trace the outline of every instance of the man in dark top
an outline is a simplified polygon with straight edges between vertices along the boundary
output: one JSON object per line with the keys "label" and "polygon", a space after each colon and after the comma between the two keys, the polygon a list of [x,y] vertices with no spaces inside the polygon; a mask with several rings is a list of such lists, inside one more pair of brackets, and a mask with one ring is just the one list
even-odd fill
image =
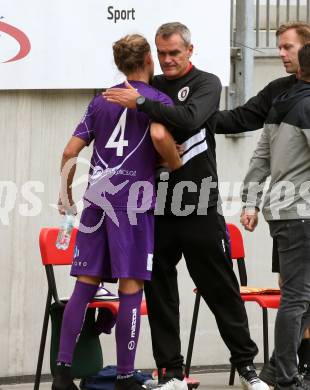
{"label": "man in dark top", "polygon": [[[296,84],[299,64],[298,59],[298,51],[304,44],[310,41],[310,24],[302,22],[295,22],[281,25],[276,33],[278,40],[279,53],[286,71],[291,76],[282,77],[271,82],[255,96],[250,99],[247,103],[233,110],[227,110],[218,112],[216,116],[217,122],[216,133],[237,133],[246,131],[259,129],[263,127],[274,100],[278,95],[286,91]],[[310,329],[307,329],[298,351],[299,363],[299,370],[304,376],[308,383],[310,380]],[[275,364],[274,355],[272,355],[269,365],[265,365],[259,377],[273,387],[275,384]],[[249,220],[248,230],[254,230],[258,220],[258,210],[252,211],[250,216],[244,209],[241,216],[242,223],[245,219]],[[279,264],[277,244],[276,240],[273,240],[273,247],[272,271],[279,273]],[[279,278],[279,284],[281,288],[281,281]]]}
{"label": "man in dark top", "polygon": [[[310,390],[309,383],[299,375],[297,353],[303,331],[310,325],[310,264],[309,260],[310,252],[310,233],[309,192],[306,188],[309,182],[310,170],[310,42],[299,50],[298,55],[300,68],[298,81],[289,89],[281,94],[274,100],[259,141],[250,161],[250,165],[245,177],[242,193],[242,200],[246,210],[260,207],[263,192],[262,187],[270,175],[270,183],[265,195],[262,210],[265,219],[268,223],[271,235],[277,244],[274,248],[278,255],[281,280],[281,301],[275,323],[276,390]],[[289,196],[286,190],[285,202],[280,201],[281,187],[290,185]],[[253,231],[255,226],[248,228],[252,221],[250,218],[242,218],[241,222],[247,230]]]}
{"label": "man in dark top", "polygon": [[[250,390],[268,390],[268,386],[258,378],[252,361],[257,352],[257,347],[250,337],[246,312],[240,296],[238,283],[232,268],[224,218],[217,211],[218,195],[214,132],[214,116],[218,109],[221,89],[220,81],[215,75],[198,70],[189,62],[193,49],[188,28],[180,23],[168,23],[157,29],[156,42],[158,57],[163,74],[154,78],[153,85],[171,97],[176,106],[167,107],[140,95],[133,88],[108,90],[104,95],[110,101],[148,113],[153,120],[161,122],[169,128],[177,143],[181,145],[183,166],[178,170],[171,173],[167,183],[161,174],[162,179],[158,184],[154,261],[152,280],[145,288],[152,339],[154,357],[159,371],[159,381],[163,390],[187,390],[182,371],[183,359],[181,352],[179,317],[179,299],[176,266],[183,254],[192,279],[215,316],[222,337],[231,353],[231,362],[237,367],[243,388]],[[163,196],[163,188],[167,189],[167,197]]]}

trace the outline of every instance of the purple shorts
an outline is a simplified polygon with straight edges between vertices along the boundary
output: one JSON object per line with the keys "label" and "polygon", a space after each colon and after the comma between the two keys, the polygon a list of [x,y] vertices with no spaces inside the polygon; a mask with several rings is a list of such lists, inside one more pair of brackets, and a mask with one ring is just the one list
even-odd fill
{"label": "purple shorts", "polygon": [[119,227],[107,216],[103,217],[103,210],[98,208],[89,207],[83,210],[81,217],[79,230],[77,235],[73,261],[71,271],[71,276],[80,276],[84,275],[98,277],[102,279],[123,278],[130,278],[142,280],[150,280],[151,276],[153,260],[154,238],[154,217],[153,213],[145,213],[137,214],[137,225],[131,225],[128,218],[126,211],[115,211],[119,223]]}

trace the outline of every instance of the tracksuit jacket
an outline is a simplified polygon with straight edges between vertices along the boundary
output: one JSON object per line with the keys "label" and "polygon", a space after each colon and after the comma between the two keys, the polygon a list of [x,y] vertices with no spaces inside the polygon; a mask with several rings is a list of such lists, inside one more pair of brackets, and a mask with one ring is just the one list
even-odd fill
{"label": "tracksuit jacket", "polygon": [[251,160],[249,169],[245,178],[242,199],[247,207],[254,206],[258,208],[261,202],[263,186],[267,177],[271,176],[270,184],[265,196],[263,207],[263,213],[266,221],[310,218],[310,82],[298,81],[289,89],[283,92],[275,98],[266,120],[264,129],[256,149]]}
{"label": "tracksuit jacket", "polygon": [[173,202],[173,195],[178,188],[182,194],[182,208],[190,205],[195,208],[194,213],[206,214],[209,207],[216,206],[218,201],[218,182],[216,162],[216,147],[214,134],[215,130],[215,117],[219,104],[221,89],[221,83],[217,76],[200,70],[193,66],[191,70],[181,78],[170,80],[166,79],[163,75],[155,76],[152,83],[154,87],[167,94],[174,101],[174,106],[165,105],[161,103],[147,99],[140,109],[147,114],[155,121],[162,123],[168,127],[177,143],[183,145],[182,167],[170,174],[166,200],[165,214],[171,214],[171,206]]}

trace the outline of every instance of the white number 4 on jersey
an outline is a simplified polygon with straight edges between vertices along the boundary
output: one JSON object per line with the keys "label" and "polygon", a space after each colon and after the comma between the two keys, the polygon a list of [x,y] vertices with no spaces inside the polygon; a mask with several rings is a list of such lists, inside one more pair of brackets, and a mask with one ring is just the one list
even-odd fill
{"label": "white number 4 on jersey", "polygon": [[127,107],[122,114],[108,141],[106,145],[106,148],[116,148],[116,155],[119,156],[123,156],[124,150],[123,152],[124,147],[128,146],[128,141],[124,139],[125,133],[126,119],[127,111]]}

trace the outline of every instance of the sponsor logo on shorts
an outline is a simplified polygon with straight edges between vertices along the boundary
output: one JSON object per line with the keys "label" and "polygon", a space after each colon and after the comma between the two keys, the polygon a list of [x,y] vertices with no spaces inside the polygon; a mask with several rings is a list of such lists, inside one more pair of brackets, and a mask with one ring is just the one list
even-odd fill
{"label": "sponsor logo on shorts", "polygon": [[128,343],[128,348],[129,350],[133,350],[135,347],[135,343],[133,340]]}
{"label": "sponsor logo on shorts", "polygon": [[153,265],[153,254],[151,253],[149,253],[147,259],[147,271],[152,271]]}
{"label": "sponsor logo on shorts", "polygon": [[88,262],[84,261],[74,261],[73,264],[74,266],[79,267],[86,267],[88,266]]}

